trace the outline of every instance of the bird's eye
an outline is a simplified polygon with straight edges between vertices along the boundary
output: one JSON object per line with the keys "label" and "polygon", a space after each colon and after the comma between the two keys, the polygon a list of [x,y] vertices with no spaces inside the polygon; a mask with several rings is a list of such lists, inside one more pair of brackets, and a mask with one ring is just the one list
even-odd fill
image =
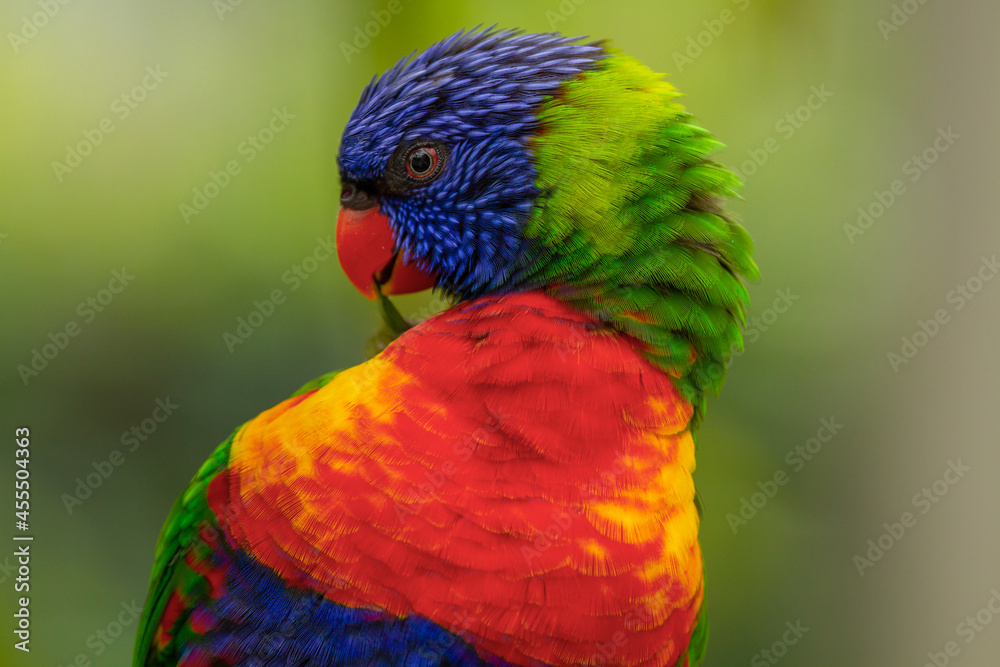
{"label": "bird's eye", "polygon": [[449,160],[450,151],[448,146],[440,141],[425,137],[405,142],[397,146],[387,163],[382,179],[377,184],[380,194],[390,196],[401,195],[415,188],[421,188],[431,183],[443,173]]}
{"label": "bird's eye", "polygon": [[421,146],[415,148],[409,152],[406,161],[406,169],[407,173],[411,178],[418,179],[425,179],[434,173],[438,162],[438,155],[435,148],[427,146]]}

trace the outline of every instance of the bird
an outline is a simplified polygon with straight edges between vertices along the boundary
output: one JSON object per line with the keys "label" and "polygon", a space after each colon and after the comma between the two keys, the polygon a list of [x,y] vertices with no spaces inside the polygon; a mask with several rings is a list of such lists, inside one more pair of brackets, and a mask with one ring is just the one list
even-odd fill
{"label": "bird", "polygon": [[[719,392],[749,309],[748,284],[759,279],[750,236],[725,204],[742,187],[738,176],[712,158],[724,146],[686,111],[666,78],[604,41],[491,27],[460,31],[370,79],[347,122],[337,156],[341,193],[335,241],[340,265],[357,291],[378,304],[392,334],[360,365],[324,374],[236,429],[211,455],[173,506],[160,535],[134,653],[135,667],[241,665],[526,667],[588,665],[692,667],[702,661],[708,635],[702,555],[698,540],[700,505],[694,489],[695,437],[709,396]],[[403,319],[390,297],[431,289],[447,306],[418,323]]]}

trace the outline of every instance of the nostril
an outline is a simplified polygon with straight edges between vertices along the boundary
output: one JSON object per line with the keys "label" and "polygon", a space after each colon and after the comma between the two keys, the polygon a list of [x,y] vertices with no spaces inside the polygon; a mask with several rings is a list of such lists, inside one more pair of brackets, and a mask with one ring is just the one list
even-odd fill
{"label": "nostril", "polygon": [[347,182],[342,184],[342,188],[340,202],[342,207],[357,210],[365,210],[376,205],[376,201],[372,194],[365,187],[360,187],[356,184]]}
{"label": "nostril", "polygon": [[356,193],[356,189],[354,185],[349,183],[343,185],[342,189],[341,198],[341,203],[346,203],[353,199]]}

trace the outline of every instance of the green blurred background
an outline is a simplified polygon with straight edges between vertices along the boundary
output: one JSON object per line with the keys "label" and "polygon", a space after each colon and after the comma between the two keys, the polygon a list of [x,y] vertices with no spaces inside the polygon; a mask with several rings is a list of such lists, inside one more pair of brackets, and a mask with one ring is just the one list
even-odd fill
{"label": "green blurred background", "polygon": [[[25,665],[128,664],[136,626],[121,607],[145,597],[155,539],[170,505],[208,453],[230,430],[321,372],[359,362],[378,320],[373,307],[352,289],[334,260],[303,263],[333,231],[339,193],[335,158],[340,132],[363,86],[374,73],[460,28],[483,24],[606,38],[658,71],[668,72],[694,114],[730,146],[719,158],[745,175],[744,200],[733,204],[755,239],[763,280],[751,289],[757,323],[701,433],[697,481],[705,508],[702,532],[712,629],[707,665],[924,665],[934,654],[954,665],[994,665],[1000,652],[1000,621],[983,612],[1000,581],[997,330],[1000,284],[986,260],[1000,249],[997,216],[1000,6],[979,2],[735,0],[645,2],[629,0],[400,1],[386,26],[372,23],[389,2],[74,2],[5,0],[0,12],[0,276],[4,460],[0,465],[0,544],[13,535],[13,429],[26,424],[32,432],[32,652],[13,651],[13,543],[0,548],[0,662]],[[247,340],[230,349],[222,338],[277,288],[286,298]],[[151,417],[158,399],[179,406],[130,452],[120,438]],[[78,505],[65,502],[115,449],[125,459]],[[181,213],[233,159],[239,169],[195,217]],[[52,339],[66,343],[36,376],[19,373]],[[801,465],[787,455],[819,434],[829,441]],[[121,269],[133,277],[120,293],[102,292]],[[889,549],[868,567],[855,559],[866,555],[879,540]],[[915,518],[898,539],[887,530],[906,512]],[[947,484],[944,470],[958,461],[969,470]],[[402,300],[403,313],[417,311],[425,296]],[[800,638],[786,632],[786,622],[808,629]],[[72,339],[58,336],[73,321],[80,328]],[[894,367],[888,354],[917,353]],[[978,631],[960,625],[979,612]],[[287,118],[267,134],[276,110]],[[841,425],[830,439],[823,418]],[[859,206],[874,216],[858,227]],[[927,486],[935,502],[913,498]],[[66,153],[83,142],[79,161]],[[941,310],[947,322],[926,325]]]}

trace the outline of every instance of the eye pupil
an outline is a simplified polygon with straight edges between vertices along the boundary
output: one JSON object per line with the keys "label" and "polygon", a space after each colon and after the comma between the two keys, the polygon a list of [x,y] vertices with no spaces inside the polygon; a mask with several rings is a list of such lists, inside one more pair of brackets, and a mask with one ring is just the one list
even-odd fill
{"label": "eye pupil", "polygon": [[429,170],[432,164],[432,160],[426,151],[418,151],[411,160],[411,166],[413,171],[417,173],[422,173]]}
{"label": "eye pupil", "polygon": [[424,178],[431,174],[434,170],[437,164],[437,153],[435,149],[430,147],[420,147],[411,152],[408,157],[406,166],[408,175],[416,179]]}

